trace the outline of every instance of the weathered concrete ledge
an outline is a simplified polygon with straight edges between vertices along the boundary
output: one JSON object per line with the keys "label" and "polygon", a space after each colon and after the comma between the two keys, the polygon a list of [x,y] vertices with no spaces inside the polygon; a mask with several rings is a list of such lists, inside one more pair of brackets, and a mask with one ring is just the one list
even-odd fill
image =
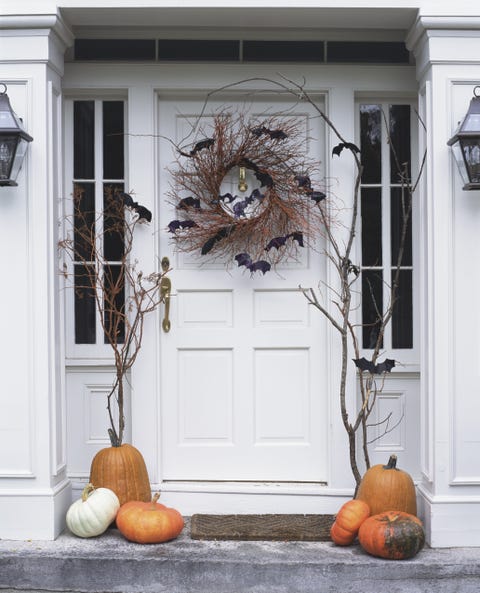
{"label": "weathered concrete ledge", "polygon": [[426,549],[409,561],[388,561],[370,557],[357,546],[342,548],[323,542],[242,542],[192,541],[188,524],[182,535],[175,541],[158,545],[141,545],[129,543],[114,528],[98,538],[80,539],[64,532],[56,541],[0,541],[0,591],[46,591],[106,593],[367,593],[480,593],[480,548]]}

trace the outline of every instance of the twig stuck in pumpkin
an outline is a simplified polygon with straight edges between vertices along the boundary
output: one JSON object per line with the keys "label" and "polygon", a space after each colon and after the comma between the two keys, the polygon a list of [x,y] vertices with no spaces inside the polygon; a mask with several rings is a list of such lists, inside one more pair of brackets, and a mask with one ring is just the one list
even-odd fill
{"label": "twig stuck in pumpkin", "polygon": [[[159,288],[160,280],[168,271],[154,272],[146,275],[137,270],[137,262],[131,260],[135,230],[137,225],[151,218],[151,213],[119,188],[112,186],[105,186],[104,211],[94,212],[88,207],[84,189],[81,183],[76,183],[73,196],[73,214],[67,218],[71,225],[68,237],[59,243],[60,250],[70,259],[70,266],[63,264],[64,274],[72,279],[72,283],[79,298],[92,297],[97,311],[97,318],[103,331],[104,341],[112,348],[115,376],[111,390],[107,397],[107,408],[110,425],[108,432],[112,447],[120,447],[123,442],[125,427],[124,407],[126,375],[135,362],[142,343],[145,316],[156,309],[163,301]],[[105,244],[115,247],[114,264],[107,256]]]}

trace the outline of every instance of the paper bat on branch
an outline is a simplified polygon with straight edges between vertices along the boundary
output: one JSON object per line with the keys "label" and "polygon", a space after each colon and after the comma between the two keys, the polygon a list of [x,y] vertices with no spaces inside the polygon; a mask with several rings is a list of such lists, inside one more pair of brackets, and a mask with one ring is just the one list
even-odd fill
{"label": "paper bat on branch", "polygon": [[201,252],[202,255],[205,255],[210,252],[217,243],[228,236],[234,228],[234,225],[229,225],[222,228],[212,237],[206,241],[202,247]]}
{"label": "paper bat on branch", "polygon": [[264,135],[268,135],[271,139],[280,140],[284,140],[289,136],[284,131],[280,129],[276,130],[271,130],[262,125],[251,130],[253,134],[257,137]]}
{"label": "paper bat on branch", "polygon": [[140,205],[133,200],[132,196],[126,193],[121,191],[117,191],[114,195],[116,199],[120,200],[123,205],[128,208],[134,211],[138,216],[138,222],[151,222],[152,218],[152,213],[145,207]]}
{"label": "paper bat on branch", "polygon": [[192,207],[198,209],[202,208],[201,207],[199,198],[195,198],[191,196],[181,199],[177,206],[177,209],[185,209],[185,210]]}
{"label": "paper bat on branch", "polygon": [[175,233],[177,230],[182,229],[196,227],[197,225],[194,221],[190,220],[186,220],[182,221],[178,220],[172,220],[168,225],[169,232]]}
{"label": "paper bat on branch", "polygon": [[204,149],[210,148],[215,142],[215,138],[206,138],[196,143],[193,147],[189,152],[185,152],[179,149],[179,153],[183,156],[188,157],[192,157],[198,152]]}
{"label": "paper bat on branch", "polygon": [[264,274],[271,269],[271,264],[264,260],[259,260],[253,263],[250,255],[246,253],[242,253],[235,256],[235,260],[237,261],[239,267],[244,266],[252,272],[260,271]]}
{"label": "paper bat on branch", "polygon": [[332,156],[335,155],[340,156],[341,153],[344,148],[354,152],[356,153],[360,153],[360,150],[355,144],[347,142],[342,142],[335,146],[332,151]]}
{"label": "paper bat on branch", "polygon": [[304,247],[303,238],[303,234],[300,232],[293,232],[286,235],[273,238],[266,246],[266,252],[275,247],[278,250],[282,246],[286,244],[287,239],[291,238],[297,242],[300,247]]}
{"label": "paper bat on branch", "polygon": [[381,363],[375,364],[363,357],[359,359],[353,359],[356,366],[361,370],[368,371],[372,374],[382,374],[387,372],[391,372],[392,369],[395,365],[395,359],[386,359]]}
{"label": "paper bat on branch", "polygon": [[311,186],[311,181],[309,176],[305,175],[296,175],[295,178],[298,184],[298,187],[304,189],[306,195],[318,204],[321,201],[326,198],[326,194],[324,192],[318,191],[313,190]]}

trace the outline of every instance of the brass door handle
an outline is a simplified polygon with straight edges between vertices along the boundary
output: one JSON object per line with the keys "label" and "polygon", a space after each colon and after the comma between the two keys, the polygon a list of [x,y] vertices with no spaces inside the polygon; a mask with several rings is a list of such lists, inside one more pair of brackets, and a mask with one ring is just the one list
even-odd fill
{"label": "brass door handle", "polygon": [[[160,284],[160,296],[164,303],[164,317],[162,321],[162,328],[164,332],[168,333],[171,328],[171,323],[169,318],[170,310],[171,282],[170,278],[164,275],[161,279]],[[164,257],[161,262],[161,266],[164,273],[165,273],[169,270],[170,264],[168,257]]]}

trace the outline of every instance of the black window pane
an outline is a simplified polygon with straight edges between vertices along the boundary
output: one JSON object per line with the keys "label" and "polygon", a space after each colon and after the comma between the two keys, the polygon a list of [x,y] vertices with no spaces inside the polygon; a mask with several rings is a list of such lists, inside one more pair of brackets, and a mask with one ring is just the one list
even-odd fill
{"label": "black window pane", "polygon": [[75,330],[75,344],[95,344],[96,340],[96,307],[91,277],[95,269],[91,266],[85,266],[81,264],[74,264],[74,308]]}
{"label": "black window pane", "polygon": [[410,180],[411,170],[410,166],[411,162],[411,153],[410,148],[411,144],[410,125],[410,105],[391,105],[389,111],[389,131],[391,143],[391,157],[390,173],[391,183],[401,183],[401,175],[405,175],[405,164],[407,164],[406,171],[406,175]]}
{"label": "black window pane", "polygon": [[94,179],[94,101],[74,101],[74,179]]}
{"label": "black window pane", "polygon": [[103,224],[104,228],[104,256],[105,260],[114,261],[120,261],[124,252],[124,225],[125,219],[123,202],[118,198],[118,192],[123,192],[123,184],[118,184],[114,185],[104,184]]}
{"label": "black window pane", "polygon": [[382,201],[381,188],[362,188],[361,193],[361,233],[362,255],[362,266],[382,266]]}
{"label": "black window pane", "polygon": [[[362,338],[363,348],[368,349],[374,348],[378,338],[383,308],[383,275],[381,271],[373,270],[364,270],[362,273],[362,318],[363,322],[362,333]],[[379,347],[384,347],[382,342]]]}
{"label": "black window pane", "polygon": [[311,62],[324,62],[324,42],[320,41],[246,41],[243,42],[243,61],[275,61],[290,62],[294,61]]}
{"label": "black window pane", "polygon": [[104,337],[105,343],[109,343],[108,334],[118,343],[123,343],[125,335],[125,301],[124,278],[124,268],[120,265],[106,265],[104,268],[104,320],[106,333]]}
{"label": "black window pane", "polygon": [[76,60],[155,60],[155,40],[135,39],[77,39],[75,42],[75,47],[74,51]]}
{"label": "black window pane", "polygon": [[353,41],[349,42],[339,41],[329,41],[327,48],[327,62],[333,62],[396,63],[409,63],[409,53],[403,42],[375,42]]}
{"label": "black window pane", "polygon": [[103,101],[103,179],[123,179],[124,175],[124,105],[123,101]]}
{"label": "black window pane", "polygon": [[239,42],[227,40],[191,40],[158,40],[158,60],[197,61],[203,60],[210,61],[239,61]]}
{"label": "black window pane", "polygon": [[[402,233],[404,224],[403,220],[407,210],[408,195],[402,195],[402,189],[398,187],[391,188],[391,219],[390,223],[391,245],[391,265],[396,266],[398,261],[399,249],[402,237]],[[401,263],[402,266],[412,266],[412,221],[410,215],[408,219],[408,224],[406,230],[403,255]]]}
{"label": "black window pane", "polygon": [[92,261],[94,258],[93,249],[94,251],[96,226],[95,221],[95,183],[74,183],[74,259],[77,261]]}
{"label": "black window pane", "polygon": [[382,115],[380,106],[376,105],[360,105],[360,137],[361,156],[363,168],[362,177],[362,182],[370,184],[381,182],[381,176],[382,172],[381,165],[381,143]]}
{"label": "black window pane", "polygon": [[[392,319],[392,348],[413,348],[413,310],[412,287],[412,270],[400,270],[399,285],[397,291],[397,300],[395,304]],[[392,281],[393,279],[393,272],[392,273]]]}

